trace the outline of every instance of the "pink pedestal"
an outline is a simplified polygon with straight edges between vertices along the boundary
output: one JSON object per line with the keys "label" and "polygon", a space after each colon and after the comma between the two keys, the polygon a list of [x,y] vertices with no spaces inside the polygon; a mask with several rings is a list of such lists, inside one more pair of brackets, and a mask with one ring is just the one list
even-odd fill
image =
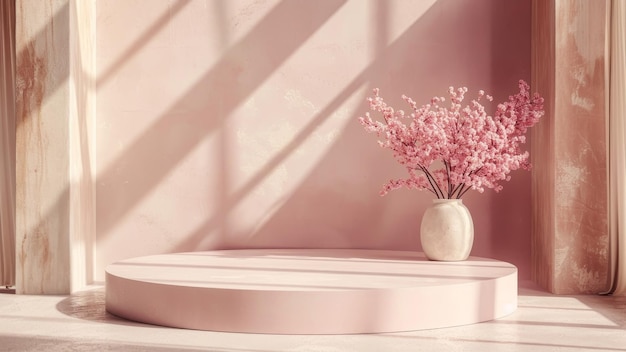
{"label": "pink pedestal", "polygon": [[110,313],[132,320],[152,324],[182,328],[234,332],[286,334],[324,334],[375,333],[427,329],[469,324],[495,319],[512,313],[517,307],[517,268],[511,264],[495,260],[473,257],[463,262],[429,262],[421,253],[397,251],[322,249],[265,249],[261,250],[233,250],[169,254],[135,258],[112,264],[106,269],[106,308]]}

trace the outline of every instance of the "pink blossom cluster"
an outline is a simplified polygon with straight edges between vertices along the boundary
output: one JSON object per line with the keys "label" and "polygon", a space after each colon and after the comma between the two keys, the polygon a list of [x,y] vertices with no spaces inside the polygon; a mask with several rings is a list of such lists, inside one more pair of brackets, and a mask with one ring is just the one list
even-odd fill
{"label": "pink blossom cluster", "polygon": [[407,168],[409,177],[404,179],[393,179],[384,185],[381,195],[402,187],[413,189],[426,189],[440,198],[460,198],[470,189],[483,192],[485,187],[499,191],[503,188],[498,182],[510,179],[509,173],[520,168],[530,170],[529,153],[520,148],[526,142],[525,133],[544,115],[543,106],[544,99],[536,93],[531,97],[528,84],[520,79],[518,93],[509,97],[508,101],[498,104],[493,116],[489,115],[480,101],[484,98],[490,102],[493,98],[481,90],[476,98],[467,105],[461,106],[468,88],[449,88],[450,103],[448,107],[441,106],[446,100],[442,97],[434,97],[429,104],[419,106],[410,97],[402,96],[412,111],[409,115],[402,110],[396,110],[385,103],[378,90],[374,88],[374,96],[368,99],[370,109],[381,113],[384,121],[373,120],[369,113],[359,119],[367,131],[377,133],[380,145],[392,151],[396,160]]}

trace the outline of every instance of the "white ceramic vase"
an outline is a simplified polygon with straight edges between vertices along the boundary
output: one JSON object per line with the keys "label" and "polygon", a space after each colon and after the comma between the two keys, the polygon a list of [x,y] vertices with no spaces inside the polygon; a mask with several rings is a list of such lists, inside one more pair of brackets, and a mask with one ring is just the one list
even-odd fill
{"label": "white ceramic vase", "polygon": [[474,236],[473,223],[470,212],[467,207],[463,204],[461,199],[435,199],[431,205],[426,210],[423,216],[421,224],[420,237],[422,249],[427,258],[431,260],[444,261],[461,261],[467,259],[472,249]]}

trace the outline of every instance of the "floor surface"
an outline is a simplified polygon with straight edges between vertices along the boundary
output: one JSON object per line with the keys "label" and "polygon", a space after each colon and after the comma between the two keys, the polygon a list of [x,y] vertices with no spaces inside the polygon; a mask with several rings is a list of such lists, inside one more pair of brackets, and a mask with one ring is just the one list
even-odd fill
{"label": "floor surface", "polygon": [[626,351],[626,297],[598,296],[556,296],[531,288],[520,288],[519,307],[515,313],[499,320],[465,326],[431,330],[371,335],[272,335],[224,333],[175,329],[134,323],[109,315],[104,308],[104,288],[99,286],[67,296],[36,296],[0,294],[0,351],[144,351],[163,352],[170,351],[267,352],[272,351],[317,352],[370,351],[375,352],[412,351]]}

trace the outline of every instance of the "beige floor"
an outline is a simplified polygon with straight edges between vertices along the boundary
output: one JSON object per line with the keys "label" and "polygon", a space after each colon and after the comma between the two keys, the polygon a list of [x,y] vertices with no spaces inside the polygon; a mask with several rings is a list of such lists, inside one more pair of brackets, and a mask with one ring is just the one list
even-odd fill
{"label": "beige floor", "polygon": [[165,328],[129,322],[107,314],[104,305],[104,288],[96,287],[69,296],[27,296],[0,294],[0,351],[151,351],[158,352],[173,351],[264,352],[274,351],[313,352],[366,351],[384,352],[395,351],[626,351],[626,297],[594,296],[555,296],[527,286],[520,289],[519,309],[510,316],[494,321],[466,326],[432,330],[374,335],[292,336],[222,333]]}

